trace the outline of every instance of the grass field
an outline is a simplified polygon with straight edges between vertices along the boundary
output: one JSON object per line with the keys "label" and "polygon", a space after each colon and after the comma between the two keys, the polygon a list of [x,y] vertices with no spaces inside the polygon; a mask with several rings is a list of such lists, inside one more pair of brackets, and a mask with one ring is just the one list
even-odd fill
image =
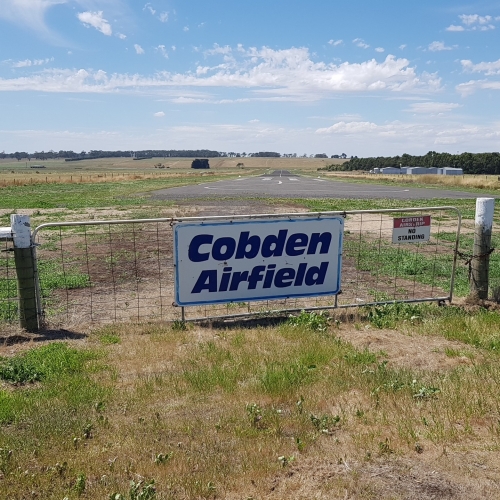
{"label": "grass field", "polygon": [[3,499],[20,499],[32,496],[49,499],[76,498],[142,499],[331,498],[373,499],[496,498],[499,479],[499,425],[500,375],[498,359],[500,316],[497,312],[468,313],[455,308],[398,305],[358,311],[350,319],[305,313],[277,325],[265,324],[202,327],[174,325],[114,325],[88,331],[83,342],[46,344],[0,359],[0,482]]}
{"label": "grass field", "polygon": [[[76,325],[71,331],[44,332],[31,337],[12,326],[0,344],[0,498],[151,500],[170,499],[388,499],[423,500],[439,498],[464,500],[500,497],[500,359],[500,315],[496,303],[447,306],[396,304],[326,315],[305,312],[293,318],[213,325],[157,324]],[[128,160],[109,164],[82,162],[83,175],[103,176],[78,182],[72,170],[79,162],[49,166],[38,174],[27,171],[23,180],[12,164],[0,163],[0,225],[6,225],[12,212],[31,213],[34,224],[58,220],[151,216],[158,217],[184,208],[150,200],[147,191],[199,181],[201,173],[189,171],[190,159],[161,170],[150,165],[148,174]],[[241,173],[240,160],[249,173],[281,168],[308,173],[317,172],[319,160],[286,161],[254,159],[223,159],[228,162],[214,167],[209,176],[212,180]],[[333,210],[411,207],[421,203],[386,200],[266,200],[312,210]],[[466,231],[460,243],[464,252],[471,245],[475,200],[433,200],[433,205],[454,205],[462,211]],[[463,265],[457,282],[466,295],[467,271]],[[500,265],[492,254],[492,279],[500,279]],[[387,251],[386,271],[390,276],[394,256]],[[47,176],[49,181],[27,181],[34,176]],[[41,270],[53,274],[57,288],[57,269]],[[370,266],[369,256],[360,265]],[[440,238],[453,238],[444,231]],[[78,283],[86,278],[75,274]]]}

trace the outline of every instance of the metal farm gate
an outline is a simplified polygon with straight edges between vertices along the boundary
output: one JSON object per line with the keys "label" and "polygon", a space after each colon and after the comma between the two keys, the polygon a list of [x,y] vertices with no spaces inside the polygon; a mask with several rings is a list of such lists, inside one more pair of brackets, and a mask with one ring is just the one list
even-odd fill
{"label": "metal farm gate", "polygon": [[[232,318],[306,310],[342,308],[398,302],[452,301],[461,220],[460,212],[455,207],[426,207],[421,208],[291,214],[268,214],[258,215],[71,222],[42,224],[33,231],[32,237],[38,281],[37,306],[43,324],[51,327],[100,322],[197,320],[221,318]],[[180,222],[212,223],[216,221],[318,219],[340,215],[344,220],[341,283],[341,291],[338,295],[316,297],[228,303],[202,306],[178,307],[174,301],[173,227]],[[17,313],[13,264],[6,242],[0,257],[0,321],[13,321]],[[429,241],[393,243],[394,218],[429,216],[431,221]]]}

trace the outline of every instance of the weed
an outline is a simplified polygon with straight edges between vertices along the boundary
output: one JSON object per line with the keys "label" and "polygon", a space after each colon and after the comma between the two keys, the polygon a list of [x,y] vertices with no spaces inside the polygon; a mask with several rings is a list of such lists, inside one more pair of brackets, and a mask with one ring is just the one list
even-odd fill
{"label": "weed", "polygon": [[435,398],[440,391],[438,388],[430,386],[429,387],[423,386],[412,396],[416,399],[421,400]]}
{"label": "weed", "polygon": [[164,464],[168,462],[172,457],[173,456],[173,452],[169,452],[171,453],[164,453],[166,454],[161,453],[157,454],[154,459],[154,463],[158,465]]}
{"label": "weed", "polygon": [[187,329],[187,325],[185,321],[178,320],[174,320],[172,324],[172,330],[175,331],[186,331]]}
{"label": "weed", "polygon": [[297,316],[292,316],[289,318],[287,323],[291,326],[304,328],[312,331],[321,332],[325,332],[328,326],[329,318],[325,313],[321,312],[320,313],[303,311]]}
{"label": "weed", "polygon": [[86,486],[86,475],[82,473],[78,475],[74,485],[74,489],[76,493],[78,496],[82,495],[85,490]]}
{"label": "weed", "polygon": [[129,500],[154,500],[156,497],[156,489],[154,480],[147,481],[149,482],[139,481],[137,483],[132,480],[130,484],[129,495]]}
{"label": "weed", "polygon": [[386,304],[379,306],[374,306],[367,308],[368,312],[368,318],[371,324],[376,327],[381,329],[386,328],[394,328],[399,322],[404,321],[409,322],[413,324],[421,320],[423,307],[424,306],[406,303],[395,302],[390,304]]}
{"label": "weed", "polygon": [[12,450],[0,448],[0,472],[1,472],[5,475],[8,471],[10,467],[13,453]]}
{"label": "weed", "polygon": [[292,462],[293,462],[295,458],[293,455],[288,457],[283,455],[278,457],[278,460],[282,467],[286,467],[287,466]]}
{"label": "weed", "polygon": [[251,423],[252,427],[259,428],[261,428],[261,423],[260,423],[263,417],[261,408],[258,404],[254,403],[246,405],[246,410]]}
{"label": "weed", "polygon": [[323,434],[330,434],[335,431],[340,421],[340,416],[338,415],[333,416],[325,415],[318,417],[311,413],[310,418],[313,425],[317,431]]}

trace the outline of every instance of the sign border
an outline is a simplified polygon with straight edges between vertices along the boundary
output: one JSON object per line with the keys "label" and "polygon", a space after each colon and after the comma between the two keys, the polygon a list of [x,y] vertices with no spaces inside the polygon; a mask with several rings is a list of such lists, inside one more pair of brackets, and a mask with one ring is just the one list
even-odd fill
{"label": "sign border", "polygon": [[[334,296],[339,294],[341,290],[341,278],[343,247],[344,217],[340,216],[330,216],[332,217],[310,218],[265,219],[265,220],[252,219],[233,221],[233,220],[213,222],[208,223],[204,222],[180,222],[175,224],[174,229],[174,243],[173,247],[174,255],[174,271],[175,275],[174,284],[174,298],[177,305],[182,307],[189,306],[219,304],[241,302],[252,302],[268,300],[275,300],[291,298],[301,298],[327,296],[331,295]],[[274,223],[291,222],[326,221],[329,220],[336,220],[340,222],[340,226],[338,246],[339,252],[337,256],[337,275],[336,290],[319,293],[304,294],[302,293],[298,294],[270,295],[262,297],[242,297],[231,300],[226,299],[209,301],[183,302],[179,301],[179,286],[178,245],[177,230],[181,227],[197,226],[204,227],[227,225],[233,226],[259,223],[270,224]]]}

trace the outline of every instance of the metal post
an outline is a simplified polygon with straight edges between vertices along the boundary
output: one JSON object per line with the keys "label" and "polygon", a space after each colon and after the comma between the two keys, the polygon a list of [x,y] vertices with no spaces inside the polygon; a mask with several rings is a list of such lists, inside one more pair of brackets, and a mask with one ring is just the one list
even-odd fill
{"label": "metal post", "polygon": [[14,246],[14,259],[15,263],[18,287],[20,326],[28,331],[34,331],[38,330],[38,322],[36,292],[36,283],[33,250],[31,243],[31,228],[29,216],[15,214],[11,216],[11,224]]}
{"label": "metal post", "polygon": [[476,203],[475,230],[474,237],[473,257],[471,263],[471,294],[483,300],[488,298],[489,284],[489,256],[491,252],[491,237],[493,221],[495,198],[477,198]]}

